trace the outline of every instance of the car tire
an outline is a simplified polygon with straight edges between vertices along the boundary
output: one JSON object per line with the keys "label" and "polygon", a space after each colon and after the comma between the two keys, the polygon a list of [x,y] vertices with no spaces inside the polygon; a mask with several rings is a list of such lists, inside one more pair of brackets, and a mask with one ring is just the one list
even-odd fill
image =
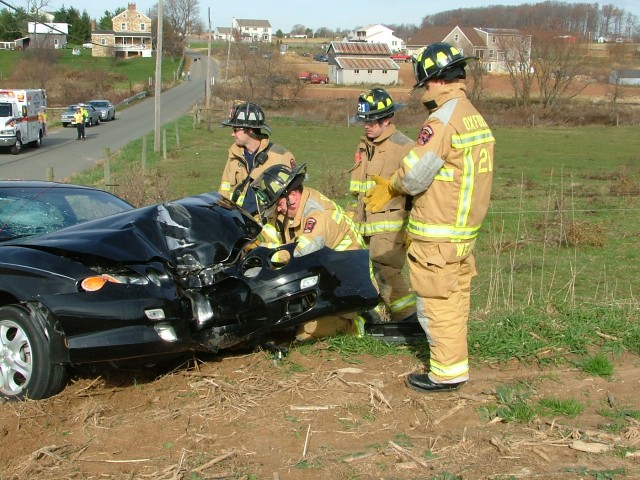
{"label": "car tire", "polygon": [[63,122],[62,124],[63,128],[67,128],[68,124],[69,123]]}
{"label": "car tire", "polygon": [[23,147],[23,145],[20,137],[19,136],[16,140],[16,142],[11,148],[11,152],[13,155],[17,155],[22,151]]}
{"label": "car tire", "polygon": [[0,307],[0,349],[2,361],[2,374],[0,378],[0,397],[8,400],[39,399],[47,398],[61,391],[66,382],[66,368],[62,365],[52,363],[50,356],[51,346],[40,326],[40,322],[34,322],[27,310],[20,306],[14,305]]}
{"label": "car tire", "polygon": [[42,139],[42,132],[39,132],[37,140],[32,141],[29,145],[34,148],[39,148],[41,147]]}

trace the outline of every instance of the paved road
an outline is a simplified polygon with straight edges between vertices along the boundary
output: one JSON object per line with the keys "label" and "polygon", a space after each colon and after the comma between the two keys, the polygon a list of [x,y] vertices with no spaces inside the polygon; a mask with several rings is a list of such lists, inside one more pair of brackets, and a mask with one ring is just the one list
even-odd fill
{"label": "paved road", "polygon": [[[45,180],[47,168],[52,166],[55,179],[60,180],[90,167],[103,158],[105,148],[109,148],[113,152],[123,147],[128,143],[153,131],[155,102],[152,96],[137,104],[117,111],[117,119],[86,129],[87,141],[76,141],[77,133],[75,128],[60,128],[50,132],[43,140],[42,146],[38,149],[26,148],[18,155],[12,155],[8,150],[0,152],[0,179],[24,179]],[[160,111],[161,124],[172,122],[189,111],[195,103],[205,98],[206,56],[197,52],[186,52],[192,57],[191,68],[191,81],[186,81],[161,94]],[[216,63],[212,62],[210,73],[215,77],[219,76]],[[154,148],[152,142],[148,148]]]}

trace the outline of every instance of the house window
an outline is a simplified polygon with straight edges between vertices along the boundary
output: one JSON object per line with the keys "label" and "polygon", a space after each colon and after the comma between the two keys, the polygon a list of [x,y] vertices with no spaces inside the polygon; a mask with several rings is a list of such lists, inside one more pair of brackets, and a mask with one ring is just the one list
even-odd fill
{"label": "house window", "polygon": [[385,69],[383,70],[382,71],[383,74],[387,74],[387,70]]}
{"label": "house window", "polygon": [[143,23],[141,23],[140,26],[140,31],[145,31],[146,29],[146,25]]}
{"label": "house window", "polygon": [[479,49],[475,49],[477,50],[474,50],[474,56],[479,57],[477,58],[483,59],[484,57],[484,50]]}
{"label": "house window", "polygon": [[373,72],[374,71],[370,69],[366,72],[368,72],[368,74],[372,74]]}
{"label": "house window", "polygon": [[102,38],[101,40],[100,38],[100,44],[104,46],[105,44],[106,46],[106,39]]}
{"label": "house window", "polygon": [[492,43],[495,43],[493,44],[497,43],[497,38],[496,36],[492,36]]}
{"label": "house window", "polygon": [[494,51],[495,50],[491,49],[489,51],[489,58],[492,59],[494,58]]}
{"label": "house window", "polygon": [[127,24],[125,23],[121,23],[121,30],[124,31],[127,29]]}
{"label": "house window", "polygon": [[359,74],[359,70],[357,69],[355,69],[354,72],[354,74]]}
{"label": "house window", "polygon": [[487,72],[491,72],[492,70],[492,63],[488,63],[487,62],[486,67]]}
{"label": "house window", "polygon": [[459,34],[455,34],[454,37],[454,41],[457,42],[459,41]]}

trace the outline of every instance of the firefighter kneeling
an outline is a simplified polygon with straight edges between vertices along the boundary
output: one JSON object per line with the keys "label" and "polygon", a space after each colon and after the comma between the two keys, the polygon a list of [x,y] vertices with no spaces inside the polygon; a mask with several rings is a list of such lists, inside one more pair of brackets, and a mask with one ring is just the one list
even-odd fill
{"label": "firefighter kneeling", "polygon": [[[272,247],[297,241],[294,256],[300,256],[314,252],[325,246],[337,251],[362,249],[366,247],[353,222],[338,205],[315,189],[303,186],[306,174],[306,163],[292,169],[285,165],[276,165],[267,169],[252,184],[264,226],[260,240],[260,245]],[[300,326],[295,339],[302,341],[329,336],[341,333],[363,333],[357,326],[357,313],[352,315],[325,317]]]}

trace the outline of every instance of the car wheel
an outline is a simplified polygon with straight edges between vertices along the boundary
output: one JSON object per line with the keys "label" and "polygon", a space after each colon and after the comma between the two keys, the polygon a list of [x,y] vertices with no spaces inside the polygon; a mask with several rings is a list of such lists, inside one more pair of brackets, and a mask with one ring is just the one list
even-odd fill
{"label": "car wheel", "polygon": [[23,145],[20,137],[19,137],[16,139],[16,143],[11,147],[11,152],[13,155],[17,155],[18,154],[22,151],[23,147]]}
{"label": "car wheel", "polygon": [[17,306],[0,307],[0,397],[10,400],[37,399],[47,398],[59,392],[65,385],[66,370],[63,365],[53,364],[50,358],[50,345],[44,333],[37,322],[33,321],[25,309]]}
{"label": "car wheel", "polygon": [[100,125],[101,121],[100,118],[97,118],[96,123],[95,121],[95,125]]}
{"label": "car wheel", "polygon": [[30,145],[31,147],[36,148],[40,148],[42,141],[42,132],[39,132],[38,137],[38,139],[31,142]]}
{"label": "car wheel", "polygon": [[67,128],[68,124],[69,123],[63,122],[62,124],[63,128]]}

